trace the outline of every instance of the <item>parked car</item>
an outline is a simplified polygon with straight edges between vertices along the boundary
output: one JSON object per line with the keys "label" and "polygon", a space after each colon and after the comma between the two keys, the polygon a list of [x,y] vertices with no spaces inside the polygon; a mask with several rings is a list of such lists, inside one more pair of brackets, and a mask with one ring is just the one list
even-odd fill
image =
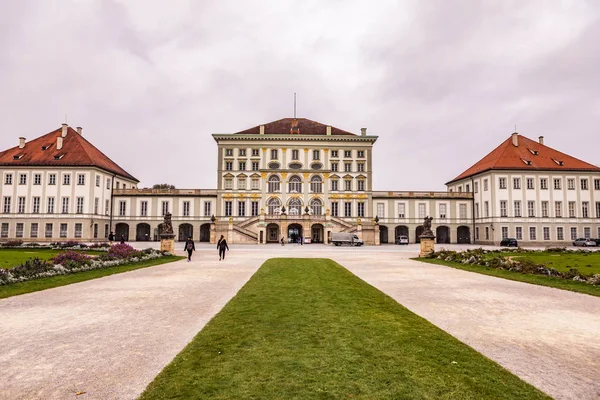
{"label": "parked car", "polygon": [[596,244],[596,246],[600,246],[600,238],[591,238],[590,240],[594,241]]}
{"label": "parked car", "polygon": [[404,235],[401,235],[396,238],[396,244],[401,245],[405,244],[406,245],[410,244],[409,243],[408,237]]}
{"label": "parked car", "polygon": [[362,246],[364,243],[357,235],[353,233],[337,232],[332,232],[332,243],[336,246],[340,246],[346,244],[352,246]]}
{"label": "parked car", "polygon": [[517,239],[513,238],[506,238],[501,241],[500,246],[505,247],[518,247],[518,243]]}
{"label": "parked car", "polygon": [[597,243],[593,239],[579,238],[574,241],[573,242],[573,246],[593,247],[597,246]]}

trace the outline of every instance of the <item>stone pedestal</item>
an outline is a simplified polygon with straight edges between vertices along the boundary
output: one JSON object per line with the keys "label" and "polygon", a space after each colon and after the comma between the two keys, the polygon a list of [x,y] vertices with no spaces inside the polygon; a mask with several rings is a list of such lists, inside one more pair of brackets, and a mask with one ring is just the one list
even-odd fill
{"label": "stone pedestal", "polygon": [[424,235],[420,236],[420,252],[419,257],[424,257],[428,256],[434,252],[434,243],[435,236],[431,235]]}
{"label": "stone pedestal", "polygon": [[175,250],[174,239],[175,235],[173,234],[161,234],[161,251],[165,251],[171,253],[171,254],[175,254]]}

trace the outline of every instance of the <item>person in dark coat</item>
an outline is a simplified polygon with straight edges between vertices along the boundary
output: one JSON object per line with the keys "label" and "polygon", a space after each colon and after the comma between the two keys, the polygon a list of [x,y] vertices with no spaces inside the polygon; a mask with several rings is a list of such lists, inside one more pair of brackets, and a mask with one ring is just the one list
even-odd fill
{"label": "person in dark coat", "polygon": [[120,243],[123,244],[125,244],[125,239],[124,235],[121,235]]}
{"label": "person in dark coat", "polygon": [[191,261],[192,252],[195,251],[195,246],[194,242],[191,237],[188,237],[188,238],[185,243],[184,248],[185,252],[186,250],[188,254],[188,262],[192,262]]}
{"label": "person in dark coat", "polygon": [[110,243],[111,246],[113,244],[111,243],[115,240],[115,236],[113,232],[111,231],[109,235],[108,234],[108,239]]}
{"label": "person in dark coat", "polygon": [[223,235],[222,235],[218,242],[217,247],[217,248],[219,252],[219,260],[224,260],[225,258],[225,253],[226,249],[228,252],[229,250],[226,240]]}

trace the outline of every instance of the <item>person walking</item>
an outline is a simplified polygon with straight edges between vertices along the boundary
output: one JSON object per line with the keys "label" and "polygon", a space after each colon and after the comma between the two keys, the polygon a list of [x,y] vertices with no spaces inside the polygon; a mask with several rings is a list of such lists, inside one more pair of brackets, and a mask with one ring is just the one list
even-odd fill
{"label": "person walking", "polygon": [[120,244],[125,244],[125,237],[122,233],[120,240]]}
{"label": "person walking", "polygon": [[283,236],[281,239],[281,245],[284,246],[285,244]]}
{"label": "person walking", "polygon": [[225,253],[226,249],[228,252],[229,250],[226,239],[225,239],[223,235],[222,235],[218,242],[217,247],[217,248],[219,252],[219,261],[224,260],[225,258]]}
{"label": "person walking", "polygon": [[188,237],[188,238],[185,243],[184,248],[184,250],[186,250],[188,254],[188,262],[192,262],[191,261],[192,252],[195,251],[195,246],[194,242],[191,237]]}
{"label": "person walking", "polygon": [[108,234],[108,238],[110,246],[112,246],[114,239],[115,241],[115,236],[113,232],[111,231],[109,235]]}

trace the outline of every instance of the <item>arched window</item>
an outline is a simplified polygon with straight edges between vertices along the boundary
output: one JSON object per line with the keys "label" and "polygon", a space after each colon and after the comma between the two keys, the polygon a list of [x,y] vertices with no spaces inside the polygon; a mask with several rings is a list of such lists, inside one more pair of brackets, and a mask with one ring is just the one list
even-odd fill
{"label": "arched window", "polygon": [[314,193],[322,193],[322,179],[318,176],[314,176],[311,180],[311,191]]}
{"label": "arched window", "polygon": [[281,210],[281,203],[279,199],[275,198],[272,198],[267,201],[268,213],[270,215],[276,215],[280,214]]}
{"label": "arched window", "polygon": [[289,215],[301,215],[302,207],[302,205],[300,199],[296,198],[292,198],[288,203]]}
{"label": "arched window", "polygon": [[271,193],[279,192],[280,190],[280,180],[278,176],[276,175],[272,175],[268,180],[268,192]]}
{"label": "arched window", "polygon": [[313,215],[317,216],[322,215],[322,204],[321,200],[317,199],[312,199],[310,205],[312,211],[312,215]]}
{"label": "arched window", "polygon": [[299,176],[293,175],[289,180],[289,193],[302,193],[302,181]]}

